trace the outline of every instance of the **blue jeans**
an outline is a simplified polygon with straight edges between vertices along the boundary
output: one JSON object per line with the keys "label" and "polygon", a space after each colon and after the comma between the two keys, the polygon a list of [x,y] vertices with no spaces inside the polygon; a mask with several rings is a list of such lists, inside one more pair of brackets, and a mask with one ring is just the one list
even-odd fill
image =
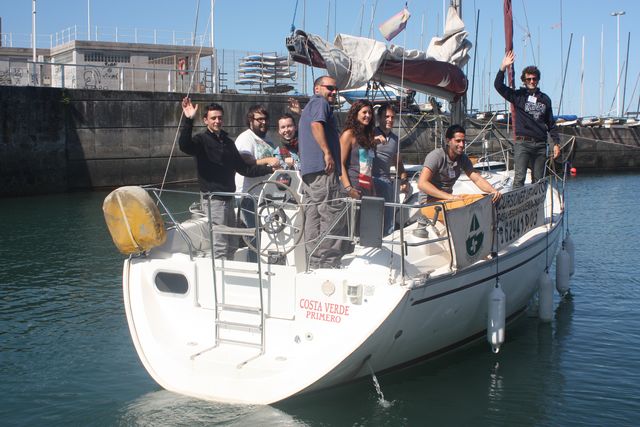
{"label": "blue jeans", "polygon": [[[385,198],[385,203],[396,203],[397,201],[396,193],[394,184],[394,180],[386,177],[374,177],[374,183],[377,196]],[[384,215],[384,235],[388,235],[392,233],[394,229],[394,207],[385,206]]]}
{"label": "blue jeans", "polygon": [[544,177],[547,152],[547,145],[545,141],[538,141],[534,142],[524,141],[517,141],[514,145],[514,172],[515,172],[513,188],[523,187],[526,176],[527,169],[530,165],[532,168],[532,178],[531,182],[534,183]]}

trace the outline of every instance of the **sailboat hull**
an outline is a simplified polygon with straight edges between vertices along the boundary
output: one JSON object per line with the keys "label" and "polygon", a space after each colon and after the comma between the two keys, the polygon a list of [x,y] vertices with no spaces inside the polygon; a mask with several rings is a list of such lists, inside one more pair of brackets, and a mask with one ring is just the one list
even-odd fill
{"label": "sailboat hull", "polygon": [[[508,319],[522,312],[537,289],[538,276],[555,252],[562,228],[558,223],[532,231],[496,260],[485,260],[465,269],[431,277],[416,270],[408,277],[400,277],[400,255],[389,248],[358,248],[349,265],[342,268],[298,272],[294,266],[271,265],[263,272],[259,286],[252,272],[243,273],[249,263],[226,261],[225,271],[216,271],[216,295],[213,288],[214,276],[211,258],[191,258],[184,254],[175,254],[168,258],[131,258],[124,263],[123,285],[126,313],[134,344],[142,362],[155,381],[168,390],[202,399],[234,403],[269,404],[301,394],[333,386],[378,372],[404,367],[450,351],[483,337],[486,329],[488,296],[498,280],[507,297],[506,313]],[[265,317],[262,329],[245,326],[252,323],[260,325],[259,317],[249,313],[221,312],[215,299],[231,306],[258,306],[260,291],[264,300]],[[430,257],[434,267],[447,261],[446,254],[434,252]],[[215,322],[237,324],[235,328],[217,328]]]}

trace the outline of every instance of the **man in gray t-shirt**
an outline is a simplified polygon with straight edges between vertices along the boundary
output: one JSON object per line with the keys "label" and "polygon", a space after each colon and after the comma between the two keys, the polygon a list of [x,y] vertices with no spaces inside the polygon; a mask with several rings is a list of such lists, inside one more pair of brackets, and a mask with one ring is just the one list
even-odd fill
{"label": "man in gray t-shirt", "polygon": [[467,175],[481,191],[492,194],[492,198],[495,203],[502,195],[472,167],[471,162],[464,152],[465,144],[465,130],[459,125],[451,125],[444,134],[448,144],[441,148],[437,148],[428,154],[425,160],[423,169],[419,178],[418,186],[421,191],[427,194],[429,203],[436,200],[454,200],[461,197],[453,194],[453,186],[463,170]]}
{"label": "man in gray t-shirt", "polygon": [[336,268],[340,266],[342,257],[345,252],[343,241],[325,238],[326,235],[342,235],[346,227],[343,217],[334,225],[335,218],[340,214],[345,202],[341,201],[339,178],[340,174],[340,149],[339,136],[331,105],[336,100],[337,88],[335,79],[329,76],[321,76],[314,83],[314,95],[302,112],[299,123],[299,154],[304,196],[305,216],[304,232],[308,259],[310,268]]}

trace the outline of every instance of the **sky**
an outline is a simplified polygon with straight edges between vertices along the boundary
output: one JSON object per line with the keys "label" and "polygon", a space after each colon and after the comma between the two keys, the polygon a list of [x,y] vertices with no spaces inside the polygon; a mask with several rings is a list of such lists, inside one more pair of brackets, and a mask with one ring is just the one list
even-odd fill
{"label": "sky", "polygon": [[[640,58],[637,54],[640,38],[632,30],[640,15],[640,0],[512,0],[514,19],[514,48],[516,55],[516,76],[525,65],[536,64],[542,71],[540,88],[552,98],[555,113],[586,115],[615,115],[618,103],[616,97],[617,71],[617,18],[611,12],[624,11],[620,19],[620,104],[624,91],[624,75],[628,38],[630,33],[630,50],[624,107],[620,110],[638,111]],[[401,10],[406,3],[411,14],[406,30],[394,39],[393,43],[408,48],[426,48],[431,38],[442,33],[444,7],[449,0],[396,1],[388,0],[216,0],[214,11],[214,38],[216,48],[257,52],[286,52],[284,41],[294,23],[296,27],[332,40],[336,33],[370,36],[383,41],[377,28],[384,20]],[[36,33],[39,46],[48,47],[50,38],[68,28],[75,28],[85,39],[89,20],[93,32],[114,33],[117,26],[119,35],[135,34],[151,36],[152,32],[168,37],[175,31],[178,36],[187,39],[192,32],[210,34],[210,16],[211,0],[154,0],[36,0]],[[471,102],[473,84],[473,109],[483,110],[504,108],[504,103],[493,88],[493,79],[504,54],[503,0],[462,0],[462,15],[471,43],[478,43],[470,52],[472,57],[465,71],[470,82],[467,102]],[[31,30],[32,0],[2,0],[0,4],[1,32],[6,36],[10,34],[15,44],[27,46]],[[601,73],[601,33],[603,37],[603,73]],[[584,41],[584,73],[582,69],[583,37]],[[563,71],[566,67],[566,77],[563,91]],[[476,18],[479,11],[479,24],[476,30]],[[475,56],[475,74],[472,68]],[[571,33],[573,38],[569,49]]]}

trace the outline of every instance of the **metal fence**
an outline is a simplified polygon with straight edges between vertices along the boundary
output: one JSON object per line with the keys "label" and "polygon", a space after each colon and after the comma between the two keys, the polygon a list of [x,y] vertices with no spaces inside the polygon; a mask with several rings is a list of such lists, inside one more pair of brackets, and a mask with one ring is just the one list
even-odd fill
{"label": "metal fence", "polygon": [[[171,30],[118,27],[93,26],[90,34],[82,30],[76,25],[51,34],[37,34],[36,39],[36,48],[53,48],[76,40],[133,43],[157,44],[186,46],[197,45],[210,46],[210,36],[206,34],[197,34],[190,32]],[[32,48],[32,33],[0,33],[0,44],[4,47],[12,47]]]}
{"label": "metal fence", "polygon": [[203,93],[212,92],[211,73],[207,71],[182,70],[170,68],[152,68],[130,67],[107,65],[91,65],[59,64],[47,62],[39,62],[8,60],[0,60],[0,85],[17,86],[35,86],[77,89],[143,91],[162,92],[186,92]]}
{"label": "metal fence", "polygon": [[[32,62],[26,58],[3,57],[1,48],[31,48],[33,44],[31,33],[0,33],[0,85],[33,86],[44,86],[68,88],[178,92],[187,92],[192,81],[192,92],[207,93],[221,92],[242,93],[267,93],[270,87],[285,84],[291,88],[287,93],[292,94],[305,93],[304,65],[290,64],[296,78],[276,81],[267,81],[262,84],[241,85],[237,83],[241,78],[239,65],[244,57],[265,54],[286,57],[286,52],[264,52],[215,49],[215,60],[208,56],[201,59],[197,71],[177,69],[177,64],[138,65],[113,63],[98,64],[57,64],[48,62],[48,55],[38,52],[40,62]],[[91,27],[91,34],[76,25],[52,34],[38,34],[35,43],[38,49],[52,49],[78,40],[159,45],[158,51],[162,50],[161,45],[172,46],[211,46],[210,35],[183,31],[117,27]]]}
{"label": "metal fence", "polygon": [[[240,60],[252,52],[219,49],[217,57],[217,72],[215,77],[211,70],[213,62],[210,57],[201,58],[199,70],[178,69],[171,65],[165,64],[151,65],[144,67],[110,63],[100,64],[61,64],[49,62],[35,62],[25,59],[0,59],[0,85],[15,86],[37,86],[76,89],[119,90],[133,91],[211,93],[221,92],[234,93],[268,93],[269,84],[245,85],[236,84],[239,76],[238,64]],[[297,94],[303,91],[302,84],[297,80],[288,79],[285,83],[292,88],[285,93]],[[292,68],[299,76],[301,65],[293,64]]]}

